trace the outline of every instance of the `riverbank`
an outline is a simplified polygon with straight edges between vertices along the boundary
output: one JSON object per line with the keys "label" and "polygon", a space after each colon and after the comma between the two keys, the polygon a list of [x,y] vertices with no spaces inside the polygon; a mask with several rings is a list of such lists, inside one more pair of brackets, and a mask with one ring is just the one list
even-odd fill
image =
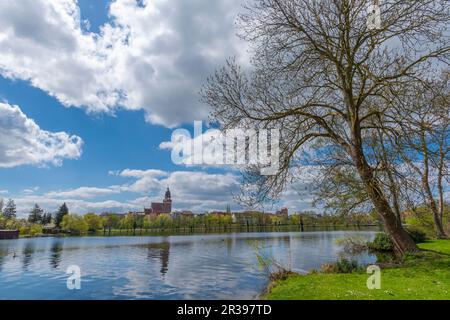
{"label": "riverbank", "polygon": [[263,297],[270,300],[420,300],[425,299],[450,300],[450,240],[434,240],[418,245],[422,250],[418,255],[405,257],[401,265],[381,268],[381,290],[369,290],[366,285],[369,275],[365,273],[335,274],[312,273],[305,275],[293,275],[284,280],[274,282],[269,285],[268,293]]}
{"label": "riverbank", "polygon": [[79,234],[75,233],[53,233],[30,235],[20,235],[20,238],[58,237],[113,237],[134,236],[138,237],[145,236],[167,236],[190,235],[226,234],[235,233],[284,232],[306,232],[329,231],[381,231],[381,227],[377,225],[349,225],[343,226],[339,225],[335,226],[319,225],[304,226],[303,228],[297,225],[281,225],[279,226],[235,226],[224,228],[204,228],[200,227],[194,228],[180,228],[138,229],[123,229],[101,230],[94,232],[88,232]]}

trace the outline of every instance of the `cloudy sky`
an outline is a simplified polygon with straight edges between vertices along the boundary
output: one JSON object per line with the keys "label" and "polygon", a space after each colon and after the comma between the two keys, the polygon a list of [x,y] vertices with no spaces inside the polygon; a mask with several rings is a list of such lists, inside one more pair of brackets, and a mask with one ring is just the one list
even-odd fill
{"label": "cloudy sky", "polygon": [[[83,214],[89,212],[140,210],[151,201],[159,200],[168,185],[172,191],[175,208],[202,211],[214,209],[224,210],[228,204],[238,209],[231,196],[239,191],[240,176],[236,171],[229,169],[178,166],[172,163],[170,150],[164,147],[171,138],[172,130],[180,127],[192,130],[193,120],[207,120],[208,107],[199,103],[198,93],[206,78],[230,56],[235,56],[244,65],[248,63],[248,48],[235,35],[235,17],[241,9],[241,0],[28,0],[14,1],[0,0],[0,198],[16,200],[21,216],[26,215],[35,202],[51,212],[63,202],[67,202],[72,212]],[[308,196],[299,197],[297,191],[305,190],[303,184],[289,189],[279,205],[288,205],[292,211],[310,207]]]}

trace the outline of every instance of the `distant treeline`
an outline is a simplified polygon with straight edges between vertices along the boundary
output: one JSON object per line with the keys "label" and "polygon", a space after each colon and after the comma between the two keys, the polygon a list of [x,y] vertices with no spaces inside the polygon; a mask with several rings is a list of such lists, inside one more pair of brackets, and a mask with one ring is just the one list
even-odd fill
{"label": "distant treeline", "polygon": [[256,228],[293,226],[300,229],[308,227],[334,227],[357,226],[367,226],[379,224],[373,214],[355,213],[344,215],[318,214],[314,212],[304,212],[291,215],[276,214],[268,214],[256,211],[250,211],[243,213],[212,213],[193,215],[175,214],[143,215],[132,213],[127,214],[107,213],[97,214],[89,213],[82,216],[70,213],[67,205],[63,204],[55,214],[47,214],[36,204],[31,210],[28,219],[17,219],[14,201],[10,200],[5,208],[0,207],[0,229],[19,229],[22,235],[31,235],[65,233],[77,235],[91,233],[114,235],[119,234],[130,234],[160,232],[167,230],[178,230],[191,232],[197,230],[205,231],[252,230]]}

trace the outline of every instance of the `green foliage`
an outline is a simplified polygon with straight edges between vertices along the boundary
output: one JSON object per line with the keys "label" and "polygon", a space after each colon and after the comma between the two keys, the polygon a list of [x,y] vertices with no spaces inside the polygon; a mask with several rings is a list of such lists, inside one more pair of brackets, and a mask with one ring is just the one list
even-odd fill
{"label": "green foliage", "polygon": [[103,228],[103,219],[99,216],[93,213],[89,213],[84,216],[84,219],[88,226],[88,230],[91,231],[95,232],[96,231]]}
{"label": "green foliage", "polygon": [[21,226],[19,229],[19,231],[21,235],[34,236],[41,235],[43,232],[42,225],[38,224],[31,224],[33,225],[25,226]]}
{"label": "green foliage", "polygon": [[64,217],[69,214],[69,210],[65,202],[59,209],[57,213],[56,212],[55,220],[55,224],[57,227],[61,227],[61,223],[62,223]]}
{"label": "green foliage", "polygon": [[88,228],[88,224],[86,222],[83,217],[73,214],[68,214],[63,217],[61,224],[60,224],[62,229],[66,232],[73,234],[81,234],[87,232]]}
{"label": "green foliage", "polygon": [[280,262],[275,259],[272,255],[267,255],[265,252],[265,248],[257,241],[248,241],[249,245],[254,249],[258,263],[259,267],[269,272],[269,280],[274,281],[285,280],[290,276],[295,274],[291,269],[287,267]]}
{"label": "green foliage", "polygon": [[35,224],[36,223],[42,223],[43,221],[44,215],[44,211],[40,208],[38,204],[35,204],[33,208],[30,212],[30,214],[28,218],[28,222],[31,223]]}
{"label": "green foliage", "polygon": [[423,243],[427,240],[427,236],[425,232],[424,232],[419,229],[410,227],[406,229],[406,230],[411,237],[414,241],[416,243]]}
{"label": "green foliage", "polygon": [[41,225],[39,224],[34,224],[30,227],[30,232],[28,233],[32,236],[39,235],[43,233],[43,229]]}
{"label": "green foliage", "polygon": [[347,273],[358,272],[363,270],[363,267],[359,265],[357,261],[355,260],[349,260],[344,258],[340,258],[336,263],[330,264],[325,264],[321,266],[321,272],[324,273]]}
{"label": "green foliage", "polygon": [[104,215],[103,220],[103,227],[110,230],[114,228],[118,228],[119,227],[120,219],[116,214],[110,213],[108,213]]}
{"label": "green foliage", "polygon": [[7,204],[5,208],[4,207],[3,212],[2,214],[5,219],[12,219],[16,217],[17,210],[16,207],[14,200],[10,199],[9,199]]}
{"label": "green foliage", "polygon": [[51,213],[45,213],[42,218],[42,223],[43,225],[50,224],[52,221],[52,217]]}
{"label": "green foliage", "polygon": [[4,225],[4,229],[9,230],[18,230],[21,226],[26,224],[26,221],[24,220],[19,220],[15,218],[9,218],[11,219],[6,219]]}
{"label": "green foliage", "polygon": [[[434,222],[432,213],[430,209],[426,206],[421,206],[417,208],[406,217],[405,221],[409,229],[413,229],[425,233],[426,237],[433,238],[436,234]],[[447,203],[444,208],[443,223],[445,229],[450,230],[450,208]]]}
{"label": "green foliage", "polygon": [[342,239],[338,239],[335,243],[341,246],[342,246],[344,253],[351,254],[356,254],[360,253],[364,251],[368,248],[366,239],[364,237],[360,236],[350,236]]}
{"label": "green foliage", "polygon": [[394,247],[394,246],[391,240],[387,234],[383,233],[378,233],[375,238],[373,242],[369,242],[368,245],[369,249],[376,251],[393,251]]}
{"label": "green foliage", "polygon": [[269,293],[265,298],[280,300],[394,300],[428,300],[433,299],[448,300],[450,288],[450,240],[434,240],[418,245],[422,249],[428,249],[442,254],[437,254],[432,252],[422,253],[422,258],[408,256],[406,267],[382,268],[382,275],[381,290],[368,290],[366,283],[369,275],[365,273],[337,274],[326,274],[314,272],[307,275],[298,275],[289,277],[284,281],[277,281],[271,284]]}
{"label": "green foliage", "polygon": [[127,214],[120,222],[120,228],[125,229],[135,229],[137,228],[137,224],[135,215],[133,214]]}

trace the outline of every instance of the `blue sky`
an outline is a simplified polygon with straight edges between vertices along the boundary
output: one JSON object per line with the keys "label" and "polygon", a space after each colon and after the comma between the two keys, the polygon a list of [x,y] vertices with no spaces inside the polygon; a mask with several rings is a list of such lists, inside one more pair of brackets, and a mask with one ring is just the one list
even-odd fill
{"label": "blue sky", "polygon": [[[248,61],[248,48],[235,36],[234,19],[240,8],[240,0],[194,0],[188,3],[181,0],[172,1],[96,0],[66,0],[50,1],[23,0],[20,4],[4,2],[0,4],[0,125],[0,197],[16,199],[21,216],[26,214],[35,202],[51,212],[65,200],[73,211],[81,214],[89,212],[140,210],[151,201],[160,199],[165,188],[171,186],[175,208],[202,211],[225,208],[230,203],[235,210],[241,207],[233,201],[232,194],[238,191],[240,177],[235,170],[211,168],[189,168],[172,164],[170,151],[160,148],[161,142],[170,141],[173,129],[182,127],[192,130],[193,120],[207,120],[208,107],[199,103],[198,92],[207,77],[230,56],[235,56],[245,65]],[[288,190],[280,205],[288,205],[292,210],[308,208],[310,199],[300,199],[293,190]]]}

